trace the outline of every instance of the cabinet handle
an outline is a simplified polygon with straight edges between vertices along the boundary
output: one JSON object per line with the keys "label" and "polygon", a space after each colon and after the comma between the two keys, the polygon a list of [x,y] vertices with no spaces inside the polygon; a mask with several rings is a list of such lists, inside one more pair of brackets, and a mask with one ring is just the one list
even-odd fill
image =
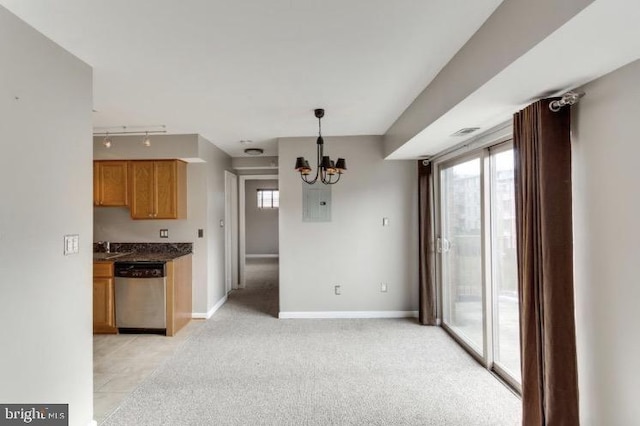
{"label": "cabinet handle", "polygon": [[153,217],[153,214],[150,213],[148,216],[149,217]]}

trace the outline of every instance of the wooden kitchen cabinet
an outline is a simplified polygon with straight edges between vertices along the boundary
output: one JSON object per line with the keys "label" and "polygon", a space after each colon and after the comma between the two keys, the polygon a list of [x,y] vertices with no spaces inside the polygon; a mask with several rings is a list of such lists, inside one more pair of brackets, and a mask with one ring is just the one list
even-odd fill
{"label": "wooden kitchen cabinet", "polygon": [[167,300],[166,314],[167,322],[166,336],[172,336],[191,321],[192,315],[192,255],[186,255],[167,262],[166,266],[167,278],[166,294]]}
{"label": "wooden kitchen cabinet", "polygon": [[114,266],[113,262],[98,261],[94,261],[93,270],[93,330],[94,334],[116,334],[117,330],[115,320],[115,305]]}
{"label": "wooden kitchen cabinet", "polygon": [[94,205],[103,207],[122,206],[127,206],[129,201],[128,194],[129,189],[128,180],[128,161],[94,161]]}
{"label": "wooden kitchen cabinet", "polygon": [[130,201],[131,217],[135,219],[181,219],[186,218],[187,205],[186,200],[186,163],[179,160],[165,160],[145,161],[134,160],[129,162]]}

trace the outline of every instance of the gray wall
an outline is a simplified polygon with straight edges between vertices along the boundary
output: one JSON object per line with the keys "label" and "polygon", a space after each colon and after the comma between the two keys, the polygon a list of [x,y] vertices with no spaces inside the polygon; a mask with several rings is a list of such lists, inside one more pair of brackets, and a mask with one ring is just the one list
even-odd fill
{"label": "gray wall", "polygon": [[[332,187],[332,221],[321,223],[302,222],[302,183],[298,174],[288,168],[279,172],[280,209],[280,312],[336,311],[404,311],[417,309],[418,286],[417,237],[417,167],[415,161],[383,161],[381,136],[325,137],[325,149],[333,158],[345,157],[349,169],[340,182]],[[279,140],[280,164],[295,164],[296,156],[315,157],[315,138],[286,138]],[[342,296],[333,295],[335,284],[342,285]],[[388,282],[388,293],[380,293],[380,282]],[[382,227],[382,217],[390,217],[390,226]]]}
{"label": "gray wall", "polygon": [[[2,203],[0,215],[0,316],[3,325],[0,329],[0,401],[4,403],[69,403],[70,426],[87,425],[93,418],[92,351],[92,272],[91,266],[92,218],[92,150],[91,143],[92,121],[92,73],[91,68],[31,28],[0,6],[0,144],[3,152],[0,158],[0,191]],[[63,238],[64,234],[80,234],[80,254],[63,256]]]}
{"label": "gray wall", "polygon": [[245,208],[246,254],[278,254],[279,250],[278,237],[278,223],[279,209],[258,209],[257,202],[257,189],[278,189],[278,180],[247,180],[245,183]]}
{"label": "gray wall", "polygon": [[[194,246],[193,267],[193,312],[200,315],[206,314],[224,295],[224,272],[224,235],[220,230],[219,221],[224,218],[224,170],[230,167],[230,157],[219,149],[198,135],[166,135],[164,136],[152,136],[152,147],[145,147],[140,143],[141,137],[112,137],[113,143],[111,148],[107,149],[102,145],[102,138],[94,138],[94,158],[99,159],[122,159],[197,158],[197,162],[189,163],[187,167],[187,218],[182,220],[132,220],[128,208],[94,207],[94,241],[145,242],[192,242]],[[159,229],[169,229],[169,238],[159,238]],[[198,229],[204,229],[204,238],[197,238]]]}
{"label": "gray wall", "polygon": [[640,156],[637,125],[640,110],[640,61],[636,61],[585,86],[586,96],[573,109],[573,175],[576,315],[578,359],[580,391],[581,424],[623,426],[637,423],[640,418],[640,405],[637,400],[640,393],[640,340],[637,333],[640,320],[640,199],[638,168]]}

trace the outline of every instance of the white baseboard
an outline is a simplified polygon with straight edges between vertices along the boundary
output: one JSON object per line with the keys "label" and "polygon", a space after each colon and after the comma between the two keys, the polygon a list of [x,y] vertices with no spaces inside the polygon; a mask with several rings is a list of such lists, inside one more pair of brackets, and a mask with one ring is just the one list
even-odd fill
{"label": "white baseboard", "polygon": [[281,319],[353,319],[362,318],[366,319],[385,318],[407,318],[418,317],[418,311],[323,311],[312,311],[308,312],[280,312],[278,316]]}
{"label": "white baseboard", "polygon": [[98,424],[96,420],[92,420],[87,426],[97,426]]}
{"label": "white baseboard", "polygon": [[209,319],[227,300],[227,295],[225,295],[206,313],[192,313],[192,318],[195,319]]}

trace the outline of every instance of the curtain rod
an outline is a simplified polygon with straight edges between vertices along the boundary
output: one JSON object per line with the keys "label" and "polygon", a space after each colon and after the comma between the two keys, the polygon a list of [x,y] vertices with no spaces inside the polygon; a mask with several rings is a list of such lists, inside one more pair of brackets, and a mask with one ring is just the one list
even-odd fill
{"label": "curtain rod", "polygon": [[166,129],[161,131],[131,131],[109,132],[103,132],[93,133],[93,136],[114,136],[132,134],[142,135],[147,134],[162,134],[167,133]]}
{"label": "curtain rod", "polygon": [[549,109],[554,112],[558,112],[563,107],[567,105],[571,106],[578,102],[580,98],[581,98],[586,94],[583,92],[579,92],[569,91],[562,95],[561,99],[552,101],[549,105]]}

